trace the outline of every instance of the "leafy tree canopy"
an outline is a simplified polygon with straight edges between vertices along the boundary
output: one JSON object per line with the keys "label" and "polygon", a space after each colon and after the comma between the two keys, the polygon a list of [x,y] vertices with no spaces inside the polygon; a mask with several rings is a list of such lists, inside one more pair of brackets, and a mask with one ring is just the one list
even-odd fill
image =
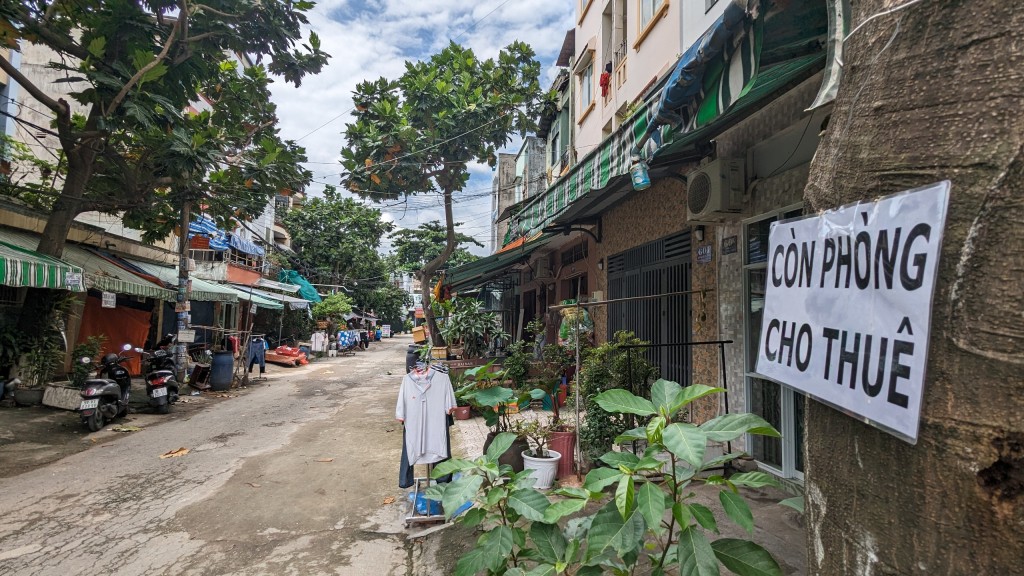
{"label": "leafy tree canopy", "polygon": [[318,303],[314,304],[312,312],[315,318],[331,318],[338,320],[343,316],[352,311],[352,303],[350,298],[346,295],[339,292],[328,296]]}
{"label": "leafy tree canopy", "polygon": [[[0,42],[14,48],[19,43],[38,44],[54,53],[47,66],[63,76],[57,83],[36,84],[0,55],[0,68],[51,114],[60,149],[62,181],[56,182],[48,200],[35,199],[37,207],[51,210],[39,251],[59,256],[74,216],[86,210],[126,211],[126,223],[145,229],[151,239],[167,233],[176,221],[175,209],[193,201],[222,220],[248,217],[261,211],[270,195],[282,187],[301,188],[311,176],[295,164],[304,159],[302,148],[278,138],[274,108],[269,99],[269,72],[297,86],[306,74],[319,72],[328,59],[315,35],[296,49],[312,2],[250,2],[246,0],[219,0],[213,6],[184,0],[89,0],[82,2],[36,0],[0,3]],[[191,104],[205,101],[210,108],[196,114],[183,114]],[[251,57],[267,64],[245,65]]]}
{"label": "leafy tree canopy", "polygon": [[[403,229],[393,233],[391,237],[399,270],[411,272],[421,269],[425,264],[439,255],[445,246],[447,235],[447,229],[438,221],[431,221],[413,229]],[[470,236],[456,232],[456,240],[459,246],[448,259],[447,264],[451,266],[458,266],[476,260],[477,256],[472,254],[463,246],[470,244],[483,247],[482,243]],[[456,223],[457,227],[462,223]]]}
{"label": "leafy tree canopy", "polygon": [[476,162],[496,163],[496,150],[508,143],[511,135],[517,132],[522,135],[535,128],[533,120],[544,105],[539,82],[540,67],[530,46],[515,41],[499,53],[496,59],[481,60],[469,49],[453,42],[426,61],[406,62],[406,72],[394,81],[384,78],[360,83],[353,94],[356,105],[355,122],[346,125],[346,143],[341,152],[345,172],[341,181],[350,191],[375,199],[395,198],[416,193],[441,192],[444,202],[446,235],[444,249],[420,269],[427,320],[435,342],[442,342],[430,308],[427,281],[458,247],[452,210],[452,194],[464,188],[469,178],[468,163]]}
{"label": "leafy tree canopy", "polygon": [[301,263],[300,268],[307,277],[324,284],[345,285],[349,289],[354,289],[355,285],[349,286],[350,281],[375,276],[379,270],[373,264],[381,258],[377,252],[382,237],[393,229],[394,225],[381,219],[381,211],[350,198],[343,198],[335,187],[327,186],[323,196],[307,201],[301,209],[289,211],[282,222],[292,236],[292,242]]}
{"label": "leafy tree canopy", "polygon": [[365,308],[374,311],[381,322],[391,324],[395,330],[401,330],[408,307],[412,304],[412,299],[406,291],[391,284],[387,283],[371,291],[365,298]]}

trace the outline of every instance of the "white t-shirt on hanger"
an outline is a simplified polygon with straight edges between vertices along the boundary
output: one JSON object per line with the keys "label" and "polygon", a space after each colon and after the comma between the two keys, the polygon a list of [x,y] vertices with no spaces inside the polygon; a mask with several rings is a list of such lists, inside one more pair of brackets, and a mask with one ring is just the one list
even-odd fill
{"label": "white t-shirt on hanger", "polygon": [[406,451],[410,465],[434,463],[449,457],[447,445],[447,415],[456,405],[453,388],[448,375],[432,368],[421,370],[413,370],[404,377],[400,389],[396,409],[396,419],[404,422]]}

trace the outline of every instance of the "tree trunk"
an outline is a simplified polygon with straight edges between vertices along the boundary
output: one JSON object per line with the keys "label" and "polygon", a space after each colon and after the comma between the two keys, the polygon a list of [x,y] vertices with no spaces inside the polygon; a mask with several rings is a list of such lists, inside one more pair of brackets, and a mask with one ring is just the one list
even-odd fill
{"label": "tree trunk", "polygon": [[[1024,273],[1024,118],[1019,111],[1024,72],[1024,14],[1016,4],[993,0],[970,2],[923,2],[869,21],[844,43],[844,77],[827,132],[814,159],[805,196],[809,213],[949,179],[953,185],[934,298],[927,371],[918,443],[913,446],[817,402],[808,400],[806,415],[806,496],[809,574],[1018,574],[1024,549],[1024,355],[1022,322]],[[895,4],[887,0],[855,2],[854,27]]]}
{"label": "tree trunk", "polygon": [[[68,173],[64,181],[60,195],[55,202],[52,211],[47,220],[36,251],[45,255],[61,258],[67,237],[75,217],[81,212],[81,204],[88,181],[91,175],[95,154],[88,146],[82,145],[68,153]],[[38,288],[28,288],[25,293],[17,330],[29,341],[39,338],[50,325],[39,320],[51,317],[59,295],[57,291]]]}
{"label": "tree trunk", "polygon": [[444,188],[444,197],[445,218],[447,237],[445,249],[435,258],[429,262],[420,270],[421,290],[425,320],[430,334],[432,345],[437,346],[444,346],[445,342],[439,331],[436,320],[430,305],[431,280],[433,276],[454,252],[457,246],[452,207],[452,189]]}

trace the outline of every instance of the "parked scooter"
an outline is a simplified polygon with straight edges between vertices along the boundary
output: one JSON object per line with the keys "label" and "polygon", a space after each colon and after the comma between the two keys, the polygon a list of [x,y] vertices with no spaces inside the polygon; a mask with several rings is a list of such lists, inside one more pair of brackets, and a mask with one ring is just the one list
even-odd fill
{"label": "parked scooter", "polygon": [[[120,364],[129,359],[121,354],[109,353],[102,358],[96,378],[86,380],[81,395],[83,399],[79,409],[82,422],[93,432],[100,430],[108,421],[129,414],[129,396],[131,385],[131,378],[128,371]],[[122,346],[122,353],[133,349],[129,343]],[[82,357],[80,361],[84,364],[93,363],[89,357]]]}
{"label": "parked scooter", "polygon": [[177,402],[179,398],[179,387],[175,375],[175,363],[173,354],[165,349],[159,349],[152,352],[146,352],[139,348],[135,349],[147,359],[148,366],[145,378],[146,384],[146,393],[150,406],[155,408],[158,413],[167,414],[170,409],[170,405]]}

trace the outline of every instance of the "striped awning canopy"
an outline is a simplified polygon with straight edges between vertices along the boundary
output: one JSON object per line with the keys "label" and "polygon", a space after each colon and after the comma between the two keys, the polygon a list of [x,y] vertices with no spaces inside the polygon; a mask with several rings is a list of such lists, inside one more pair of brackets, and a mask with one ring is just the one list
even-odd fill
{"label": "striped awning canopy", "polygon": [[222,286],[231,290],[237,294],[239,303],[244,303],[248,302],[255,305],[260,308],[282,310],[285,306],[279,301],[265,298],[250,291],[241,289],[231,285],[223,284]]}
{"label": "striped awning canopy", "polygon": [[84,291],[83,272],[79,267],[10,243],[0,241],[0,284],[15,287],[29,287]]}
{"label": "striped awning canopy", "polygon": [[[238,302],[238,292],[217,283],[190,276],[191,286],[190,300],[202,302]],[[178,269],[173,267],[130,260],[130,262],[144,271],[157,277],[172,287],[178,284]]]}
{"label": "striped awning canopy", "polygon": [[266,300],[275,301],[287,306],[291,309],[308,309],[310,306],[310,302],[304,299],[286,295],[274,293],[256,289],[249,286],[234,284],[232,287],[236,290],[259,297]]}

